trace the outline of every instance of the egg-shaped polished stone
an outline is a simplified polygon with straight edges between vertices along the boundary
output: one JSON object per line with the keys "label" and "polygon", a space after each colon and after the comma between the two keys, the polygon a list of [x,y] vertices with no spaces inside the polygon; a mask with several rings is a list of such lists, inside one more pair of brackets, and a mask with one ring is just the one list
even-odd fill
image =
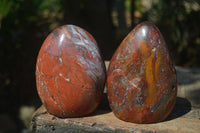
{"label": "egg-shaped polished stone", "polygon": [[72,25],[65,25],[58,28],[48,35],[43,44],[39,52],[37,60],[36,69],[36,76],[37,90],[40,98],[49,113],[53,114],[59,117],[75,117],[87,115],[94,111],[100,102],[104,89],[106,72],[105,71],[105,65],[101,56],[101,54],[97,44],[93,37],[86,31],[79,27]]}
{"label": "egg-shaped polished stone", "polygon": [[170,58],[168,50],[165,42],[160,32],[157,27],[153,24],[149,22],[143,22],[130,32],[122,42],[114,54],[110,62],[107,79],[108,95],[109,103],[112,110],[117,117],[122,120],[135,123],[151,123],[163,121],[170,113],[175,105],[175,101],[177,93],[177,86],[176,71]]}

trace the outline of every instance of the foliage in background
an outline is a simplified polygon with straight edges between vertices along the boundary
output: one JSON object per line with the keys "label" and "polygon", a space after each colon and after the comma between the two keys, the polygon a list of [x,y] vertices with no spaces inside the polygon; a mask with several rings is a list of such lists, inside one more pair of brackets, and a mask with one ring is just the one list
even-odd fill
{"label": "foliage in background", "polygon": [[18,127],[22,129],[23,125],[19,120],[18,115],[20,105],[34,105],[38,100],[32,101],[37,97],[36,93],[35,82],[35,65],[37,54],[42,43],[45,37],[50,31],[50,26],[54,29],[57,23],[53,23],[60,19],[61,4],[56,0],[43,0],[45,1],[37,0],[0,0],[0,61],[1,59],[0,68],[0,107],[1,105],[0,113],[7,113],[11,115],[16,121]]}
{"label": "foliage in background", "polygon": [[199,58],[200,60],[200,30],[199,26],[200,20],[200,1],[198,0],[175,0],[177,1],[171,0],[152,0],[148,1],[142,0],[136,0],[136,11],[140,11],[141,15],[140,21],[148,20],[153,22],[158,26],[165,38],[173,57],[175,60],[176,65],[186,66],[199,67],[200,65]]}

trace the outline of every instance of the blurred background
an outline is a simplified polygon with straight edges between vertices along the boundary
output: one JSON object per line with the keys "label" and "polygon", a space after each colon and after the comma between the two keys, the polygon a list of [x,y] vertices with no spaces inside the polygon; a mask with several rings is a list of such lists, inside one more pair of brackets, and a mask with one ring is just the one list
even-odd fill
{"label": "blurred background", "polygon": [[189,67],[200,67],[200,0],[116,0],[0,0],[0,84],[0,132],[28,132],[30,128],[30,121],[33,113],[41,104],[37,95],[35,79],[35,68],[37,55],[44,40],[51,31],[62,25],[69,24],[73,24],[83,28],[93,35],[99,46],[105,60],[110,60],[114,52],[126,35],[139,23],[143,21],[150,21],[157,25],[164,37],[175,65]]}

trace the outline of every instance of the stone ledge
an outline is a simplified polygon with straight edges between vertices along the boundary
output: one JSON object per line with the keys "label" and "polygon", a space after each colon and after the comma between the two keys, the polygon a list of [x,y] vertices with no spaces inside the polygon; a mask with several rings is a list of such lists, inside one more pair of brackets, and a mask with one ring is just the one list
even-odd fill
{"label": "stone ledge", "polygon": [[[92,115],[84,117],[78,118],[70,118],[62,119],[54,116],[47,113],[41,113],[34,116],[33,123],[33,132],[38,133],[65,133],[70,132],[74,133],[79,132],[83,133],[90,132],[94,133],[95,132],[110,132],[108,133],[117,132],[132,132],[147,133],[156,132],[160,133],[171,132],[192,133],[196,133],[200,131],[200,120],[194,118],[190,116],[188,119],[187,114],[192,114],[195,116],[194,117],[200,118],[200,115],[193,114],[192,109],[189,113],[177,118],[173,113],[172,113],[168,119],[169,120],[167,120],[163,122],[152,124],[136,124],[122,121],[115,117],[113,113],[110,111],[100,110],[96,110]],[[172,111],[176,113],[178,112],[174,111]],[[199,109],[197,109],[198,111],[199,113]]]}
{"label": "stone ledge", "polygon": [[198,68],[192,68],[180,67],[176,67],[177,73],[178,89],[178,91],[177,96],[188,99],[193,107],[195,107],[200,108],[200,69]]}

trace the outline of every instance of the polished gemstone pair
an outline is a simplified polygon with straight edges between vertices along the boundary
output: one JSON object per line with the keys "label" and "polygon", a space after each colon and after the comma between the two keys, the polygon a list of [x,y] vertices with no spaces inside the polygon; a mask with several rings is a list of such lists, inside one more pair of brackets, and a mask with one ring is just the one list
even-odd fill
{"label": "polished gemstone pair", "polygon": [[[177,88],[176,71],[170,58],[168,50],[164,40],[160,32],[156,26],[149,22],[143,22],[135,27],[122,42],[111,59],[107,74],[107,93],[110,106],[114,114],[120,119],[126,121],[137,123],[152,123],[162,121],[167,117],[172,110],[174,106],[177,93]],[[59,117],[78,117],[87,115],[93,112],[100,102],[103,93],[106,77],[106,69],[100,51],[96,42],[92,36],[88,32],[81,28],[73,25],[65,25],[54,30],[45,40],[40,50],[37,61],[36,70],[36,80],[38,93],[42,102],[49,113]]]}

